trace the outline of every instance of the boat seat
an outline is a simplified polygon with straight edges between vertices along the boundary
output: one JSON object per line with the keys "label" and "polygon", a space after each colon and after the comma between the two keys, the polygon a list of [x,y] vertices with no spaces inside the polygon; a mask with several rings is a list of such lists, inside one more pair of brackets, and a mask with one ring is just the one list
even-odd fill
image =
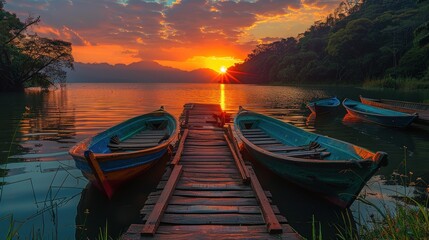
{"label": "boat seat", "polygon": [[109,147],[111,151],[128,151],[132,150],[133,151],[142,150],[148,148],[156,147],[159,144],[155,143],[138,144],[134,144],[118,143],[120,144],[109,143],[108,146]]}
{"label": "boat seat", "polygon": [[[280,153],[279,154],[291,157],[306,158],[314,158],[323,159],[323,158],[328,156],[332,153],[324,151],[316,151],[312,150],[314,151],[296,151],[292,152]],[[326,150],[325,148],[324,150]]]}
{"label": "boat seat", "polygon": [[140,150],[148,148],[156,147],[158,145],[162,142],[168,139],[171,136],[167,133],[162,134],[164,135],[153,135],[149,138],[138,138],[140,137],[135,138],[136,135],[123,141],[120,141],[119,137],[115,135],[115,136],[111,137],[109,144],[108,142],[108,147],[109,147],[111,151],[125,151],[129,150],[133,151]]}
{"label": "boat seat", "polygon": [[315,149],[320,147],[320,143],[319,145],[317,142],[311,142],[311,143],[307,145],[297,146],[290,146],[286,145],[276,146],[267,146],[261,147],[268,151],[274,151],[272,152],[279,151],[291,151],[306,150],[310,150]]}
{"label": "boat seat", "polygon": [[276,144],[282,144],[281,142],[275,139],[271,139],[273,140],[252,140],[251,142],[256,145],[261,146],[261,145]]}

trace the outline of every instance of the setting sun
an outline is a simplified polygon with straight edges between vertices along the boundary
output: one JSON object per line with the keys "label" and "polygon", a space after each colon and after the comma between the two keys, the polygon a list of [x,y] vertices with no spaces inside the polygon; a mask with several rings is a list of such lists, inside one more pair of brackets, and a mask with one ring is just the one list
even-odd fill
{"label": "setting sun", "polygon": [[220,69],[220,73],[226,73],[227,72],[227,68],[224,66],[223,65]]}

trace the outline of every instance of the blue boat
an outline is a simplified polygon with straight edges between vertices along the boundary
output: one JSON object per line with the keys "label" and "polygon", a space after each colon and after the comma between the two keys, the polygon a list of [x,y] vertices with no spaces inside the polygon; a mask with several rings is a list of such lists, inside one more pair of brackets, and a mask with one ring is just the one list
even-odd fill
{"label": "blue boat", "polygon": [[383,152],[374,153],[368,150],[349,143],[309,132],[274,118],[247,110],[241,109],[234,121],[235,131],[252,158],[283,178],[290,181],[323,197],[329,201],[343,208],[349,207],[356,198],[365,184],[381,166],[387,164],[387,154]]}
{"label": "blue boat", "polygon": [[355,117],[382,125],[390,127],[407,127],[417,118],[417,114],[410,114],[396,111],[367,105],[357,101],[351,100],[346,98],[343,102],[343,105],[351,116]]}
{"label": "blue boat", "polygon": [[417,113],[418,117],[415,121],[419,123],[429,124],[429,104],[412,102],[400,101],[396,100],[384,99],[377,99],[367,98],[360,95],[360,99],[362,103],[373,106],[381,108],[388,109],[405,113],[413,114]]}
{"label": "blue boat", "polygon": [[77,168],[80,169],[85,177],[110,198],[119,187],[126,182],[138,176],[155,164],[168,150],[172,141],[176,138],[178,131],[178,124],[175,118],[161,107],[159,110],[130,119],[104,131],[94,136],[81,141],[70,149],[69,153],[74,158]]}
{"label": "blue boat", "polygon": [[337,97],[333,97],[331,98],[321,99],[314,101],[308,103],[307,106],[311,111],[311,112],[317,114],[315,115],[319,115],[331,113],[335,112],[338,108],[338,107],[341,103],[339,99]]}

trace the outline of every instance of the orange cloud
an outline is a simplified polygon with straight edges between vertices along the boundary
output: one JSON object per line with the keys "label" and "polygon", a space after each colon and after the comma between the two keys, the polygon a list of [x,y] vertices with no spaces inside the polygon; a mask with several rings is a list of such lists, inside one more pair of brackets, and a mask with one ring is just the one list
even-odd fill
{"label": "orange cloud", "polygon": [[127,64],[143,60],[154,61],[170,66],[188,70],[195,68],[208,67],[218,71],[221,65],[229,66],[246,58],[257,43],[267,43],[292,36],[305,31],[314,22],[322,19],[339,4],[342,0],[254,0],[250,1],[220,0],[133,1],[107,1],[103,0],[83,1],[34,1],[14,0],[8,2],[5,7],[24,19],[29,13],[41,16],[42,23],[33,30],[43,36],[63,39],[72,43],[74,57],[77,62],[94,63]]}

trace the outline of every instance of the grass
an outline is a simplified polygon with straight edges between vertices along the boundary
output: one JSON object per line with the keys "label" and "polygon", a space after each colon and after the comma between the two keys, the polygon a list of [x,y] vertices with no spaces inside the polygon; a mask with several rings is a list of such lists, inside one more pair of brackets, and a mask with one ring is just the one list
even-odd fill
{"label": "grass", "polygon": [[368,80],[363,83],[362,87],[366,89],[384,89],[405,90],[429,90],[429,81],[421,80],[422,79],[408,78],[402,78],[396,79],[389,77],[385,77],[387,78],[380,79]]}
{"label": "grass", "polygon": [[[414,181],[412,180],[413,172],[408,172],[407,163],[407,149],[404,145],[404,159],[400,165],[402,174],[396,173],[392,174],[393,181],[400,185],[404,186],[405,192],[394,191],[396,202],[393,209],[388,207],[388,204],[384,203],[381,207],[369,201],[363,196],[358,197],[356,201],[358,201],[370,207],[374,212],[378,213],[379,217],[375,217],[373,213],[370,217],[371,221],[361,223],[360,218],[361,213],[359,208],[357,214],[358,214],[359,222],[356,223],[353,216],[347,212],[343,213],[341,216],[343,224],[335,226],[337,233],[336,238],[344,240],[375,239],[429,239],[429,209],[427,208],[429,201],[429,185],[418,178]],[[417,185],[424,186],[427,192],[424,198],[414,197],[410,197],[405,187],[415,186]],[[313,216],[312,233],[312,240],[322,240],[322,230],[315,227],[315,221]],[[358,225],[358,230],[354,227]]]}

